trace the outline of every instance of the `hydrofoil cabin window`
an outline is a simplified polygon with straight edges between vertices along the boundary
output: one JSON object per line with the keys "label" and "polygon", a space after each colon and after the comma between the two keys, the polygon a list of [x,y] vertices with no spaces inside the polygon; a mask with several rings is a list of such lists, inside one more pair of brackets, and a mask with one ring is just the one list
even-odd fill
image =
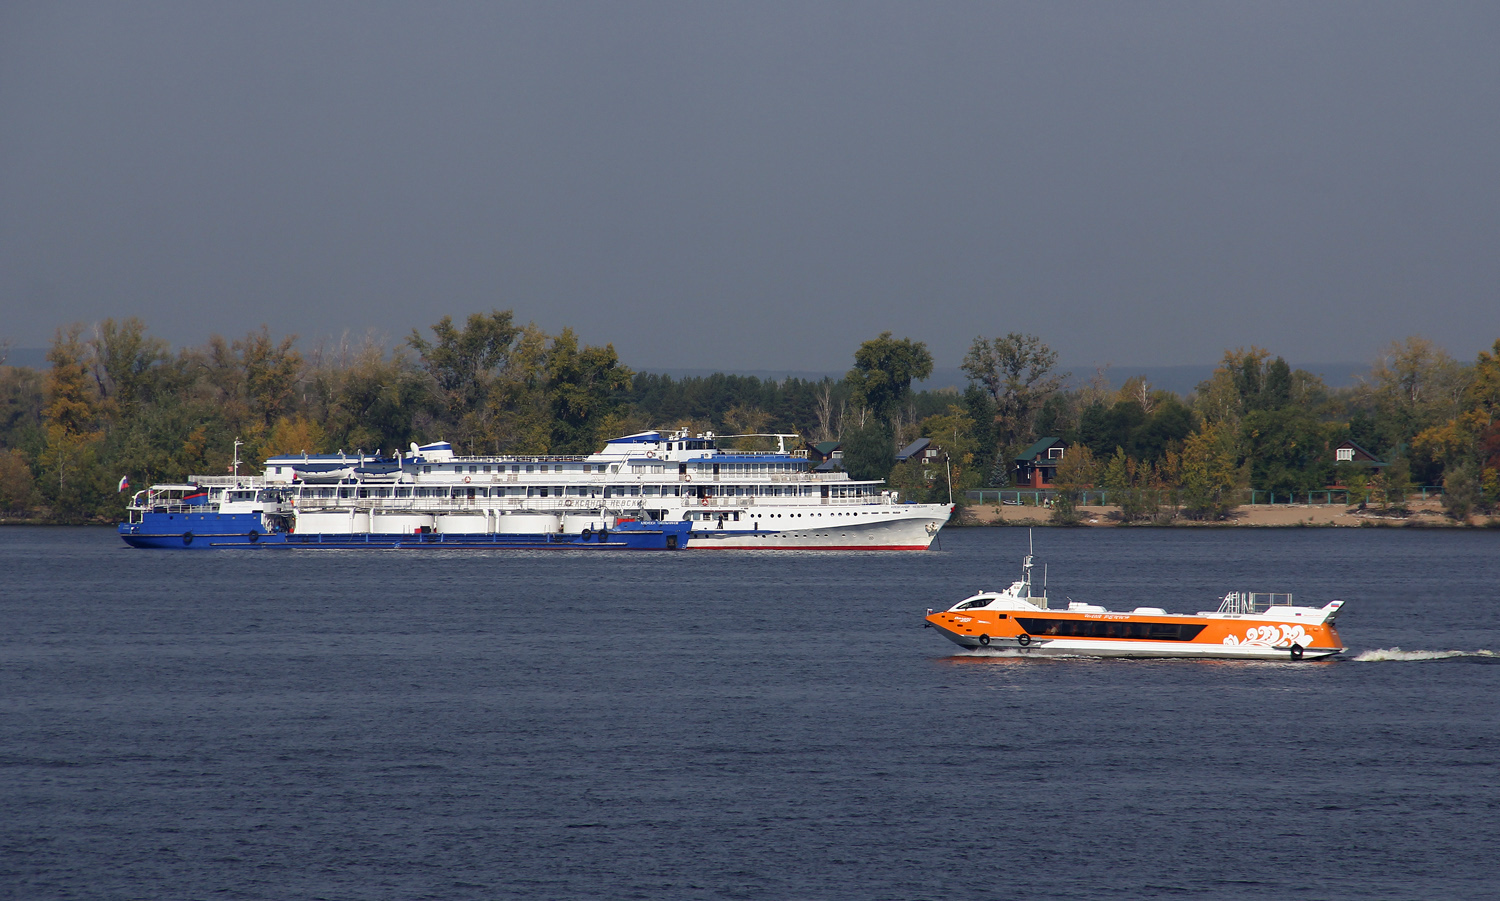
{"label": "hydrofoil cabin window", "polygon": [[992,599],[986,598],[980,598],[960,604],[954,609],[959,610],[966,610],[984,607],[988,605]]}
{"label": "hydrofoil cabin window", "polygon": [[1030,634],[1042,636],[1131,639],[1161,641],[1191,641],[1206,627],[1200,624],[1058,619],[1027,617],[1017,617],[1016,621]]}

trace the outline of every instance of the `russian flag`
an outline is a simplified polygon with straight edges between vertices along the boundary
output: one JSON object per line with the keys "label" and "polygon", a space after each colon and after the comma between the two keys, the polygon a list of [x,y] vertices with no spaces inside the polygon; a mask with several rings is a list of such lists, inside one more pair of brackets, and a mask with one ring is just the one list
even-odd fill
{"label": "russian flag", "polygon": [[118,484],[117,493],[124,492],[129,486],[128,476],[122,476]]}

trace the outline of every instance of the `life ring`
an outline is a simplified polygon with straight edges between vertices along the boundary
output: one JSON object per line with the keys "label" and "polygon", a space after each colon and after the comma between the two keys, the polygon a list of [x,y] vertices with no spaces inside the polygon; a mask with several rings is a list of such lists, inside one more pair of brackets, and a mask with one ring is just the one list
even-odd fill
{"label": "life ring", "polygon": [[471,482],[471,477],[467,476],[463,477],[463,482],[467,484]]}
{"label": "life ring", "polygon": [[983,646],[988,647],[991,642],[991,637],[987,634],[981,634],[978,639],[979,643]]}
{"label": "life ring", "polygon": [[708,496],[704,496],[700,498],[700,502],[702,506],[708,506],[710,502],[710,498]]}
{"label": "life ring", "polygon": [[1020,646],[1028,646],[1032,641],[1032,637],[1028,634],[1024,632],[1017,636],[1017,641]]}
{"label": "life ring", "polygon": [[1304,653],[1304,648],[1299,644],[1293,643],[1290,649],[1290,656],[1292,660],[1302,660]]}
{"label": "life ring", "polygon": [[182,536],[182,541],[185,546],[191,545],[194,539],[193,533],[190,531],[185,531]]}
{"label": "life ring", "polygon": [[683,481],[688,481],[688,482],[692,481],[692,477],[689,475],[685,475],[682,477]]}

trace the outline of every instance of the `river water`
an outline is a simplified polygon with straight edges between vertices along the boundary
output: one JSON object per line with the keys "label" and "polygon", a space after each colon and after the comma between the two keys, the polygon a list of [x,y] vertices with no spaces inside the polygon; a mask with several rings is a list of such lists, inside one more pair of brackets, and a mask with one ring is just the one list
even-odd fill
{"label": "river water", "polygon": [[1303,604],[1347,600],[1338,624],[1350,653],[1331,664],[1033,659],[963,652],[920,624],[924,611],[1015,579],[1028,532],[1016,528],[948,530],[931,553],[288,551],[130,551],[108,529],[0,529],[0,897],[27,898],[1143,898],[1494,898],[1500,863],[1500,532],[1361,530],[1036,530],[1054,600],[1210,610],[1227,590],[1294,591]]}

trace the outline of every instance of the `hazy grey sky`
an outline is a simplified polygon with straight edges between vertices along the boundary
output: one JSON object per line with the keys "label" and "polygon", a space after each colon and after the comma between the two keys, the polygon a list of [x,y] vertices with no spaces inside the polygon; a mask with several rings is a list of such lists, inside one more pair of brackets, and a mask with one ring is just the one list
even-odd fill
{"label": "hazy grey sky", "polygon": [[796,3],[67,3],[0,4],[0,339],[42,347],[61,323],[135,315],[176,345],[259,327],[316,339],[371,330],[394,340],[443,316],[505,307],[553,332],[570,324],[590,343],[612,342],[633,368],[843,369],[859,342],[887,329],[927,342],[941,366],[955,366],[975,335],[1035,332],[1072,363],[1213,363],[1226,347],[1254,343],[1298,361],[1367,360],[1386,342],[1420,332],[1466,360],[1500,336],[1500,8],[1492,2]]}

